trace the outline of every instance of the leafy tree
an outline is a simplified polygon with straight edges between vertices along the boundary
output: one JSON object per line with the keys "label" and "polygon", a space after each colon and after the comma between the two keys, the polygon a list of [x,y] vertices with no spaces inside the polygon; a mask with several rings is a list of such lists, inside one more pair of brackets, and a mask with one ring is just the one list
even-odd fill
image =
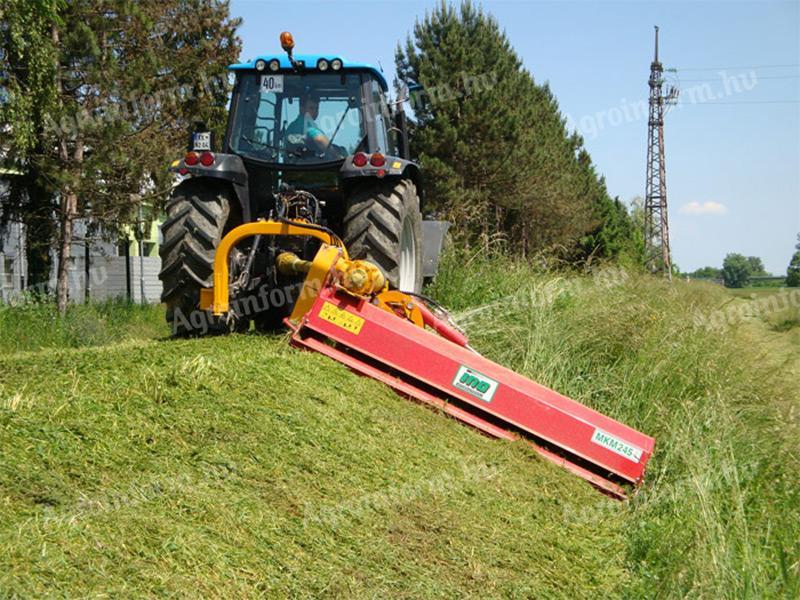
{"label": "leafy tree", "polygon": [[[429,207],[451,219],[468,240],[500,236],[508,242],[512,250],[522,254],[546,248],[564,248],[572,255],[613,255],[620,245],[613,236],[627,230],[620,207],[609,198],[603,180],[597,174],[579,136],[569,134],[550,86],[537,84],[524,66],[495,19],[467,0],[458,7],[443,2],[422,20],[416,22],[412,35],[395,51],[399,79],[411,85],[422,85],[425,91],[415,97],[411,135],[412,149],[427,171]],[[608,232],[600,234],[607,224]]]}
{"label": "leafy tree", "polygon": [[37,214],[42,230],[29,236],[48,246],[55,240],[58,252],[56,301],[62,313],[67,303],[67,278],[75,220],[86,218],[112,232],[134,220],[138,203],[159,201],[171,183],[166,168],[185,141],[186,132],[192,120],[202,120],[218,130],[224,118],[227,93],[225,67],[238,56],[240,43],[234,32],[239,22],[229,17],[228,2],[213,0],[74,0],[67,2],[60,0],[5,0],[0,11],[0,45],[4,57],[1,66],[9,98],[0,108],[0,128],[10,131],[9,155],[22,166],[23,176],[15,183],[14,206],[20,215]]}
{"label": "leafy tree", "polygon": [[724,258],[722,272],[725,286],[731,288],[740,288],[744,287],[749,283],[749,279],[751,275],[752,264],[747,257],[737,253],[730,253]]}
{"label": "leafy tree", "polygon": [[692,278],[697,278],[718,279],[723,277],[722,269],[710,266],[706,266],[698,269],[688,275]]}
{"label": "leafy tree", "polygon": [[758,257],[751,256],[746,258],[750,267],[750,276],[769,276],[770,274],[766,271],[762,260]]}
{"label": "leafy tree", "polygon": [[54,48],[51,29],[59,20],[58,12],[66,7],[63,0],[43,0],[39,2],[27,2],[20,0],[7,0],[0,4],[0,87],[3,91],[3,99],[0,103],[0,154],[9,167],[16,163],[26,163],[22,174],[12,177],[8,197],[4,200],[0,226],[13,218],[26,223],[27,234],[26,253],[30,284],[36,286],[47,283],[51,267],[50,250],[57,228],[54,212],[55,189],[52,178],[45,172],[39,172],[39,165],[28,157],[44,155],[52,141],[44,139],[43,130],[46,117],[56,109],[58,99],[52,83],[55,77]]}
{"label": "leafy tree", "polygon": [[791,259],[787,270],[786,285],[790,287],[800,287],[800,233],[797,237],[798,241],[795,247],[795,252]]}

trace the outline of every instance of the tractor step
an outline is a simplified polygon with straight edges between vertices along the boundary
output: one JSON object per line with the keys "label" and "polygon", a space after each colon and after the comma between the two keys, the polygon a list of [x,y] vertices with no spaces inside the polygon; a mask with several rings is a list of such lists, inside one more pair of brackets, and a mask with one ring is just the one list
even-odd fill
{"label": "tractor step", "polygon": [[646,465],[653,453],[654,439],[476,354],[470,350],[419,327],[371,304],[367,300],[339,291],[334,286],[324,286],[312,307],[293,330],[292,344],[322,353],[360,373],[385,383],[403,395],[435,407],[491,436],[510,440],[522,438],[531,443],[539,454],[588,481],[605,493],[618,498],[626,498],[626,484],[637,486],[642,482]]}

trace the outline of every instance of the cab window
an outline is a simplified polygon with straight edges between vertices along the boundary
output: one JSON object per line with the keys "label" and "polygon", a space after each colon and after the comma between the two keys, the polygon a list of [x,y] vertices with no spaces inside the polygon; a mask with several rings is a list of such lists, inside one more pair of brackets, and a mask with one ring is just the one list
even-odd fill
{"label": "cab window", "polygon": [[397,141],[396,132],[391,130],[393,126],[386,97],[380,84],[373,79],[370,84],[370,94],[371,110],[370,112],[375,120],[376,138],[377,149],[386,154],[393,155],[397,155]]}
{"label": "cab window", "polygon": [[233,152],[268,162],[287,164],[312,164],[341,160],[354,152],[366,135],[366,126],[361,108],[361,76],[356,73],[336,74],[248,73],[241,76],[234,104],[235,115],[231,130],[229,144]]}

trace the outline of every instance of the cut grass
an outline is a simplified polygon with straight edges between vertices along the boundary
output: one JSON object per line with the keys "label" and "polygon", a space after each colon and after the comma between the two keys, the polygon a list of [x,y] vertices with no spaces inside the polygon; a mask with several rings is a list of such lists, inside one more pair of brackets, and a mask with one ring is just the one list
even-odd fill
{"label": "cut grass", "polygon": [[[730,297],[714,286],[663,282],[616,269],[582,277],[537,273],[508,259],[450,255],[430,293],[452,308],[484,354],[656,437],[656,451],[643,491],[626,505],[609,501],[576,477],[540,460],[523,445],[490,440],[448,418],[401,399],[375,381],[359,378],[324,357],[289,349],[283,336],[240,335],[202,340],[113,342],[138,337],[112,332],[104,348],[51,349],[0,356],[0,588],[7,595],[123,595],[487,597],[797,597],[799,577],[797,376],[789,369],[799,358],[785,336],[753,322],[719,331],[695,326],[691,315],[720,308]],[[64,346],[41,338],[37,347]]]}
{"label": "cut grass", "polygon": [[613,595],[627,581],[620,511],[612,510],[597,520],[563,520],[586,503],[607,502],[581,482],[544,463],[520,445],[497,443],[395,395],[378,383],[357,377],[322,356],[295,352],[279,337],[234,336],[212,340],[151,343],[141,346],[41,353],[37,360],[2,358],[3,396],[20,395],[15,408],[5,407],[0,422],[3,437],[0,512],[0,589],[26,596],[45,594],[179,594],[315,596],[417,596],[576,594],[591,587]]}

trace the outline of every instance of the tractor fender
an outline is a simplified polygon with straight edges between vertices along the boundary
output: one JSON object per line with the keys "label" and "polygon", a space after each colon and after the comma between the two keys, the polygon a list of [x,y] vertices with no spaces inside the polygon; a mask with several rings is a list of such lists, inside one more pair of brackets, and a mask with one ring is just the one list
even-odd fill
{"label": "tractor fender", "polygon": [[[348,157],[344,162],[340,170],[340,177],[345,182],[351,182],[356,179],[373,179],[378,180],[391,177],[406,178],[411,180],[415,185],[420,202],[420,210],[423,210],[425,195],[421,168],[417,163],[402,158],[387,155],[383,167],[375,167],[369,164],[364,167],[358,167],[353,164],[353,156]],[[379,176],[380,171],[384,172],[383,176]]]}
{"label": "tractor fender", "polygon": [[238,155],[214,153],[215,160],[213,165],[207,167],[200,164],[194,165],[186,165],[184,159],[174,161],[169,170],[184,176],[189,175],[194,179],[206,178],[226,181],[230,182],[241,207],[243,222],[249,222],[252,215],[249,192],[248,175],[243,162]]}

